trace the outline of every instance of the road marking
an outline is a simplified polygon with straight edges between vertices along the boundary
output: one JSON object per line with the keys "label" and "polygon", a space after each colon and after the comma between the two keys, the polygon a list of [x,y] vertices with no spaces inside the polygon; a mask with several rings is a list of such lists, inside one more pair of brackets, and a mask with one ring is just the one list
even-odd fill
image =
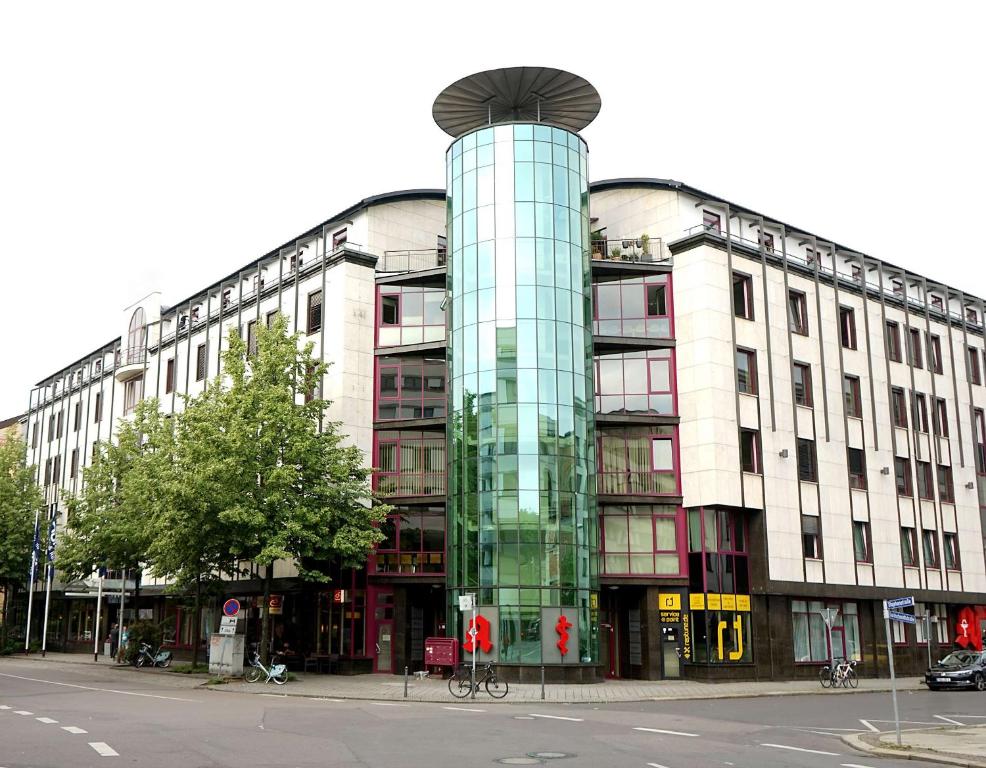
{"label": "road marking", "polygon": [[35,719],[40,722],[46,724],[57,724],[59,721],[46,717],[36,717]]}
{"label": "road marking", "polygon": [[15,710],[14,713],[23,716],[28,716],[33,715],[33,712],[28,711],[24,710]]}
{"label": "road marking", "polygon": [[88,732],[81,728],[74,726],[63,726],[62,729],[72,734],[87,734]]}
{"label": "road marking", "polygon": [[0,705],[0,710],[10,710],[11,708],[10,706],[4,705]]}
{"label": "road marking", "polygon": [[114,693],[122,695],[126,695],[192,703],[200,703],[195,700],[151,694],[100,688],[40,679],[26,677],[8,674],[0,672],[0,676],[27,681],[43,683],[85,690]]}
{"label": "road marking", "polygon": [[872,768],[871,766],[867,766],[858,764],[841,764],[841,768]]}
{"label": "road marking", "polygon": [[840,735],[838,734],[824,731],[810,730],[807,732],[818,735],[837,737]]}
{"label": "road marking", "polygon": [[645,732],[688,737],[698,737],[700,734],[670,730],[641,727],[635,727],[633,730]]}
{"label": "road marking", "polygon": [[793,746],[770,743],[763,743],[759,746],[790,750],[799,752],[817,754],[829,756],[839,756],[839,753],[809,749]]}
{"label": "road marking", "polygon": [[859,722],[868,728],[871,732],[880,732],[878,728],[871,724],[868,720],[864,719],[860,719]]}
{"label": "road marking", "polygon": [[481,713],[487,711],[483,709],[471,708],[448,706],[444,706],[441,708],[448,710],[459,711],[474,712]]}
{"label": "road marking", "polygon": [[961,726],[966,725],[959,721],[940,715],[934,715],[934,717],[943,721],[953,724]]}
{"label": "road marking", "polygon": [[584,720],[580,718],[576,718],[570,717],[541,714],[529,713],[529,717],[537,718],[557,720],[565,721],[578,722],[584,722]]}
{"label": "road marking", "polygon": [[285,694],[278,694],[262,693],[257,695],[260,695],[258,696],[269,697],[281,698],[285,698],[288,696]]}
{"label": "road marking", "polygon": [[337,699],[320,697],[308,697],[308,700],[312,701],[325,702],[340,703],[344,703],[345,700],[341,699]]}
{"label": "road marking", "polygon": [[655,763],[647,763],[647,765],[651,768],[668,768],[668,767],[661,764]]}
{"label": "road marking", "polygon": [[390,702],[370,702],[370,704],[378,706],[401,707],[407,706],[406,704]]}
{"label": "road marking", "polygon": [[99,755],[104,757],[119,756],[119,753],[117,752],[105,742],[90,742],[89,746],[93,748]]}

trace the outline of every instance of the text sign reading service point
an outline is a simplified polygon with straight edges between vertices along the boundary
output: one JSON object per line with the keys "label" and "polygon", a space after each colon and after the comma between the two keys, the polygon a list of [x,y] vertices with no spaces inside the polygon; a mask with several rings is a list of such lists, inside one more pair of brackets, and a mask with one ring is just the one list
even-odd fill
{"label": "text sign reading service point", "polygon": [[913,607],[914,605],[914,600],[913,596],[908,596],[906,597],[902,597],[887,599],[885,602],[887,609],[892,610],[900,608]]}
{"label": "text sign reading service point", "polygon": [[224,615],[230,617],[236,617],[240,609],[240,604],[238,600],[234,598],[231,598],[224,603],[223,610]]}

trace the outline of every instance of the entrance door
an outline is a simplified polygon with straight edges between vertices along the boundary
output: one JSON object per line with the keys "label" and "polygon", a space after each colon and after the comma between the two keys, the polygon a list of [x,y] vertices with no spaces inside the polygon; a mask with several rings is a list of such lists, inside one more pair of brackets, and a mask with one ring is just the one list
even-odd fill
{"label": "entrance door", "polygon": [[679,625],[664,625],[662,629],[662,653],[663,675],[665,679],[680,678],[680,658],[681,654]]}
{"label": "entrance door", "polygon": [[394,631],[394,591],[375,591],[373,598],[374,607],[373,611],[374,627],[373,633],[375,657],[374,662],[374,671],[388,673],[393,671]]}

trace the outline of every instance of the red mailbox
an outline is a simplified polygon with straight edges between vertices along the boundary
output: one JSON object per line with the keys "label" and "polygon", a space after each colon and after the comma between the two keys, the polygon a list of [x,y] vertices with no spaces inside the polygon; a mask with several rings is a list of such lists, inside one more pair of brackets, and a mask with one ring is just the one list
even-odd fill
{"label": "red mailbox", "polygon": [[426,666],[445,666],[455,668],[458,662],[458,643],[457,638],[431,637],[425,639],[425,651],[424,662]]}

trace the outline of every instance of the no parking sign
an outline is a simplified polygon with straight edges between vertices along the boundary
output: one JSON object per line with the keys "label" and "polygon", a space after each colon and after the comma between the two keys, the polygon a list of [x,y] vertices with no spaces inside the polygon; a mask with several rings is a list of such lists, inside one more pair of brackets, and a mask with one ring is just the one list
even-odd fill
{"label": "no parking sign", "polygon": [[235,617],[238,615],[240,608],[240,604],[238,600],[234,598],[231,598],[224,603],[223,608],[223,614],[228,617]]}

